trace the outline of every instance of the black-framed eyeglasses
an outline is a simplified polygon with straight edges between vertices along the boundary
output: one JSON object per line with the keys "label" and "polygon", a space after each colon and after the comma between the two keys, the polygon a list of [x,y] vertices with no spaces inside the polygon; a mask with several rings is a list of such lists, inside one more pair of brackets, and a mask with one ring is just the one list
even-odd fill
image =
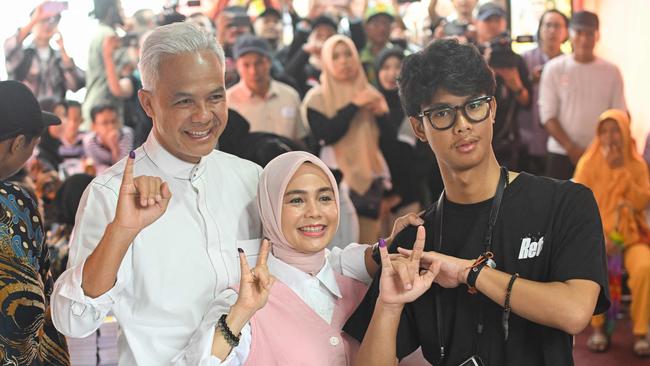
{"label": "black-framed eyeglasses", "polygon": [[455,123],[458,110],[461,110],[465,118],[472,123],[479,123],[487,119],[491,111],[491,102],[493,98],[492,96],[483,96],[478,98],[472,99],[461,105],[454,106],[448,105],[437,106],[419,113],[418,117],[427,119],[432,127],[437,130],[446,130],[452,127]]}

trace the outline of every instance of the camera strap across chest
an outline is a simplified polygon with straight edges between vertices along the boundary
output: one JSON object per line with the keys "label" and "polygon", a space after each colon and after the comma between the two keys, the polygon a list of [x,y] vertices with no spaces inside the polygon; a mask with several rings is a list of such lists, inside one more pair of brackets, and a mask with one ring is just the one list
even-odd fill
{"label": "camera strap across chest", "polygon": [[[485,232],[484,238],[485,248],[484,253],[491,251],[494,227],[497,219],[505,189],[508,184],[508,170],[503,165],[500,169],[500,177],[493,200],[488,220],[488,226]],[[440,362],[442,362],[446,355],[445,351],[446,343],[443,319],[444,319],[441,301],[442,290],[442,286],[437,286],[435,299],[436,311],[437,332],[440,349]],[[444,189],[437,200],[434,221],[434,237],[435,251],[440,253],[442,248],[443,220],[443,207],[445,195]],[[482,335],[484,318],[482,307],[479,308],[479,321],[477,325],[477,333]]]}

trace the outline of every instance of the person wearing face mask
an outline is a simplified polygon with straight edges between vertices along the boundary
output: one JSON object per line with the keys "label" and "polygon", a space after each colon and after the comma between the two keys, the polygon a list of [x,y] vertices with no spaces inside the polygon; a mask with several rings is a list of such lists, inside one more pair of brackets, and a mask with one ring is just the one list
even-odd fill
{"label": "person wearing face mask", "polygon": [[303,101],[303,119],[308,121],[313,137],[321,148],[320,157],[330,168],[340,170],[343,174],[343,183],[350,187],[350,195],[359,216],[360,242],[365,243],[374,242],[379,235],[380,207],[384,190],[390,187],[390,173],[379,147],[380,130],[387,127],[386,115],[389,111],[386,101],[379,91],[369,84],[366,78],[354,44],[350,38],[340,35],[336,35],[329,38],[324,44],[321,53],[323,68],[320,77],[320,85],[310,90]]}
{"label": "person wearing face mask", "polygon": [[522,56],[530,73],[529,77],[531,82],[531,109],[522,108],[518,111],[517,116],[521,144],[520,155],[520,169],[534,174],[544,174],[546,169],[546,161],[548,133],[541,124],[538,105],[539,93],[539,84],[542,71],[546,62],[562,54],[561,46],[568,38],[569,19],[558,10],[552,9],[545,12],[540,19],[537,36],[538,47],[523,53]]}
{"label": "person wearing face mask", "polygon": [[[53,98],[59,101],[63,101],[67,90],[76,91],[82,88],[85,84],[85,73],[76,66],[73,59],[66,52],[63,39],[57,29],[61,16],[60,11],[52,12],[43,2],[32,11],[29,23],[22,27],[13,35],[5,41],[4,48],[6,63],[6,68],[9,79],[21,81],[30,88],[38,100],[46,98]],[[23,42],[31,33],[34,37],[33,42],[24,47]],[[50,45],[50,41],[55,35],[58,46],[58,50],[53,49]]]}
{"label": "person wearing face mask", "polygon": [[595,138],[577,164],[574,181],[584,184],[592,190],[596,199],[602,220],[608,258],[611,297],[614,303],[606,315],[602,314],[593,317],[591,323],[593,331],[586,346],[593,352],[602,352],[608,349],[614,321],[620,309],[621,275],[621,264],[629,276],[628,283],[632,299],[630,310],[632,321],[632,329],[635,339],[632,351],[639,357],[650,357],[650,344],[648,339],[650,316],[650,231],[644,211],[650,201],[650,181],[646,163],[637,152],[630,131],[629,117],[625,111],[612,109],[600,115]]}

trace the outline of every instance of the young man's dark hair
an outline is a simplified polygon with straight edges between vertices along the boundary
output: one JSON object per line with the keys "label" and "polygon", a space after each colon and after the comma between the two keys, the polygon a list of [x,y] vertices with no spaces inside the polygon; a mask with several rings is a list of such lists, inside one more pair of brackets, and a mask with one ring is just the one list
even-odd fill
{"label": "young man's dark hair", "polygon": [[95,121],[97,115],[103,112],[108,110],[113,111],[117,113],[118,112],[116,107],[110,104],[97,104],[91,108],[91,112],[90,113],[91,117],[91,121]]}
{"label": "young man's dark hair", "polygon": [[495,89],[495,82],[494,75],[476,48],[472,45],[458,43],[456,39],[445,39],[433,43],[424,49],[404,59],[399,81],[400,97],[407,116],[416,117],[421,112],[421,106],[429,102],[432,96],[440,89],[444,89],[453,94],[458,96],[484,94],[493,96]]}
{"label": "young man's dark hair", "polygon": [[422,228],[407,227],[392,240],[405,250],[402,258],[389,257],[387,247],[380,242],[376,260],[383,262],[380,277],[375,279],[364,300],[346,325],[345,331],[362,342],[356,361],[359,365],[390,366],[420,348],[428,363],[447,366],[466,365],[533,366],[572,365],[572,335],[581,332],[588,324],[593,314],[604,312],[609,305],[607,273],[602,225],[594,197],[590,190],[580,184],[508,171],[497,159],[492,143],[497,107],[494,78],[487,64],[474,47],[447,40],[441,40],[406,58],[402,66],[401,95],[415,136],[428,144],[435,155],[445,187],[437,202],[424,212]]}

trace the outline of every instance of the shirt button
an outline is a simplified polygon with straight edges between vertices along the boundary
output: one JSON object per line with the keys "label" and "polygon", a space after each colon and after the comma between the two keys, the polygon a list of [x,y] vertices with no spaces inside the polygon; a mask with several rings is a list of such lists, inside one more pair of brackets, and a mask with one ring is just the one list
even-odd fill
{"label": "shirt button", "polygon": [[330,344],[333,346],[337,346],[340,342],[339,338],[335,336],[334,336],[330,338]]}

